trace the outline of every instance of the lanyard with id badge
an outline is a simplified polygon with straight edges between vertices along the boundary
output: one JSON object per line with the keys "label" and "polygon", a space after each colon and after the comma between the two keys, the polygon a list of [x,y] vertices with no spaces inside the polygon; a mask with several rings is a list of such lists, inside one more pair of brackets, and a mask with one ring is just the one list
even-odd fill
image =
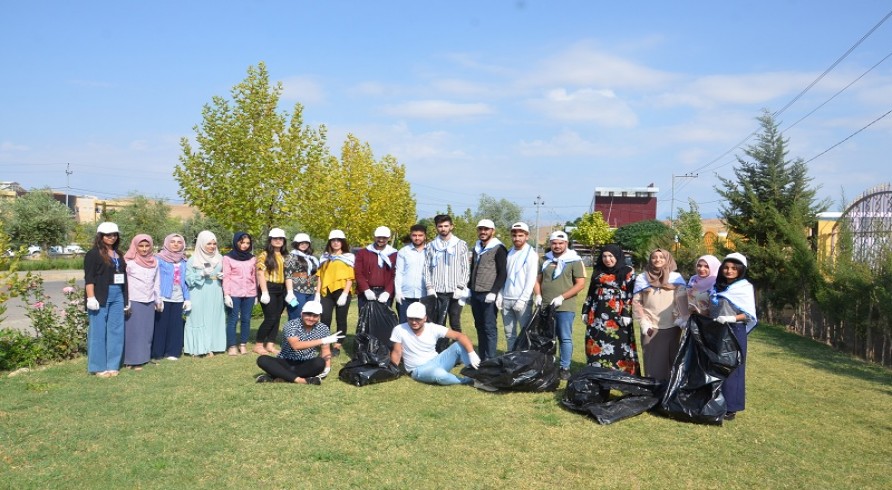
{"label": "lanyard with id badge", "polygon": [[118,272],[119,268],[119,259],[116,254],[112,259],[114,266],[113,285],[123,285],[125,282],[125,274]]}

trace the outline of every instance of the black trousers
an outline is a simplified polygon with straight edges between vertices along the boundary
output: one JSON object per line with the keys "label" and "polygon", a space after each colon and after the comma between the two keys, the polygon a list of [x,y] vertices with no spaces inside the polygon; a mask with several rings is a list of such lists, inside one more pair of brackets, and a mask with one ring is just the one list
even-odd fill
{"label": "black trousers", "polygon": [[352,296],[348,296],[346,303],[342,306],[337,306],[337,301],[344,289],[339,289],[328,294],[320,298],[323,311],[321,315],[321,320],[323,324],[328,325],[331,329],[332,325],[332,316],[336,317],[336,329],[332,328],[332,332],[339,331],[345,335],[347,334],[347,316]]}
{"label": "black trousers", "polygon": [[263,312],[263,320],[258,329],[256,339],[256,343],[275,343],[278,335],[281,317],[284,310],[284,300],[285,292],[284,284],[267,282],[267,285],[270,301],[265,305],[261,303],[261,307]]}
{"label": "black trousers", "polygon": [[312,377],[321,374],[325,367],[325,359],[318,357],[305,361],[298,361],[269,356],[267,355],[262,355],[257,358],[257,366],[274,378],[281,379],[293,383],[297,377],[304,378]]}

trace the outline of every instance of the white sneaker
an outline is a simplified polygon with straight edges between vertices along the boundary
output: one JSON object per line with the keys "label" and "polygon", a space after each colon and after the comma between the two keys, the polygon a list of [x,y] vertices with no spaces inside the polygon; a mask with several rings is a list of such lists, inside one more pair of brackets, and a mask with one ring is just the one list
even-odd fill
{"label": "white sneaker", "polygon": [[165,358],[167,360],[174,361],[178,361],[179,359],[179,358],[172,356],[170,356]]}

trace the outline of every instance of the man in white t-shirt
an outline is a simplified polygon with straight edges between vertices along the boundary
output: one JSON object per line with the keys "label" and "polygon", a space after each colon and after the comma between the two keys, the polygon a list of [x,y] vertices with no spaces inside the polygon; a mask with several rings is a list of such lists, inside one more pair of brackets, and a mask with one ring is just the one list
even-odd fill
{"label": "man in white t-shirt", "polygon": [[[459,358],[466,365],[477,368],[481,360],[474,350],[470,339],[464,334],[434,323],[428,323],[425,306],[420,301],[409,305],[406,312],[407,322],[394,327],[390,340],[394,343],[391,354],[391,360],[395,366],[403,361],[405,368],[416,381],[440,385],[473,384],[472,378],[461,378],[450,372]],[[447,338],[455,341],[450,347],[438,354],[436,350],[437,340]]]}

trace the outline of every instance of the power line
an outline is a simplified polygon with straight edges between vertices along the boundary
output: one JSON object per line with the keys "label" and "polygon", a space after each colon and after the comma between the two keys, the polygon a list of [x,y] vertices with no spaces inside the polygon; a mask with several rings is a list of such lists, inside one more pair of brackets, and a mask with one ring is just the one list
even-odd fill
{"label": "power line", "polygon": [[865,129],[866,129],[887,116],[892,113],[892,109],[883,114],[845,138],[837,143],[811,158],[805,161],[804,164],[807,164],[823,155],[845,142],[859,133]]}

